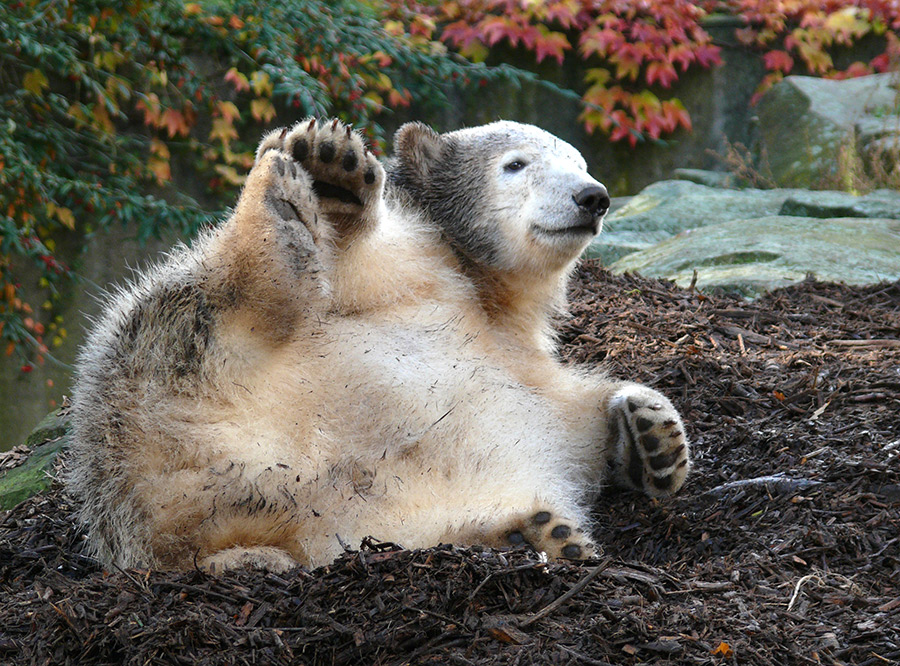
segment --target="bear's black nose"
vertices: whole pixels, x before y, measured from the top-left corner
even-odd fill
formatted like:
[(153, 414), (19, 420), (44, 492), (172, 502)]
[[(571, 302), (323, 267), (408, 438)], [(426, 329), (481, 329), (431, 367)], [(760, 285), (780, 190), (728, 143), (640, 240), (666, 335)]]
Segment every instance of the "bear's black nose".
[(602, 215), (609, 209), (610, 203), (610, 198), (605, 187), (601, 185), (592, 185), (586, 187), (572, 197), (577, 205), (591, 214), (592, 217), (598, 217)]

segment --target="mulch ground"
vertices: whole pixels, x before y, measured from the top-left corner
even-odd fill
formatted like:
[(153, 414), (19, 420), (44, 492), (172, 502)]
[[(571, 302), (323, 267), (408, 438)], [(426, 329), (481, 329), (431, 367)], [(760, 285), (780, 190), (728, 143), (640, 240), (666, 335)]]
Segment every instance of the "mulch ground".
[(599, 560), (583, 563), (544, 563), (529, 550), (499, 551), (446, 547), (410, 552), (374, 542), (325, 568), (279, 576), (249, 570), (211, 577), (200, 572), (106, 571), (80, 554), (81, 540), (59, 491), (39, 495), (0, 517), (0, 663), (21, 664), (547, 664), (899, 664), (900, 655), (900, 283), (858, 288), (809, 281), (750, 302), (680, 289), (666, 282), (610, 274), (592, 263), (583, 267), (572, 284), (572, 317), (561, 327), (566, 361), (604, 364), (616, 375), (648, 383), (671, 396), (684, 415), (694, 447), (695, 471), (678, 497), (658, 502), (633, 493), (610, 493), (597, 504)]

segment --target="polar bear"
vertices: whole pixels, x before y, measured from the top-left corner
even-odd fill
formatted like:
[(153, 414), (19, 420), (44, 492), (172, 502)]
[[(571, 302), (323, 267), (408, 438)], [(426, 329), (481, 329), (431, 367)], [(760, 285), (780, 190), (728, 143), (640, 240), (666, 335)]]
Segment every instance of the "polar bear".
[(265, 135), (232, 217), (113, 295), (81, 351), (72, 401), (73, 441), (67, 485), (80, 506), (90, 548), (101, 561), (122, 567), (203, 568), (215, 571), (246, 565), (275, 570), (326, 564), (368, 535), (412, 548), (448, 543), (505, 546), (526, 543), (554, 558), (589, 558), (593, 553), (589, 504), (604, 485), (629, 486), (657, 498), (681, 487), (689, 470), (689, 449), (681, 418), (670, 402), (656, 390), (587, 370), (564, 367), (557, 358), (551, 319), (563, 310), (567, 279), (585, 245), (597, 234), (610, 200), (575, 148), (537, 127), (504, 121), (442, 134), (414, 122), (397, 130), (394, 156), (383, 165), (367, 150), (359, 134), (340, 122), (311, 120)]

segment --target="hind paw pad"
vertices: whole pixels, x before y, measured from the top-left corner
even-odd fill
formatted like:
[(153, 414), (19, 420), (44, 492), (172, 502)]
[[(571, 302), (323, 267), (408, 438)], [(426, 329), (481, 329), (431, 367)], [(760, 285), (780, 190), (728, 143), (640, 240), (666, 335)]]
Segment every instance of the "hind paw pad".
[(594, 555), (596, 548), (584, 530), (574, 527), (572, 523), (547, 510), (540, 510), (524, 518), (514, 522), (513, 526), (505, 534), (505, 544), (513, 546), (527, 544), (540, 552), (545, 552), (550, 558), (586, 559)]
[(690, 466), (689, 447), (679, 414), (666, 398), (654, 390), (641, 386), (630, 386), (621, 390), (614, 396), (609, 405), (610, 443), (615, 453), (612, 463), (621, 481), (654, 497), (668, 496), (678, 490), (685, 480)]

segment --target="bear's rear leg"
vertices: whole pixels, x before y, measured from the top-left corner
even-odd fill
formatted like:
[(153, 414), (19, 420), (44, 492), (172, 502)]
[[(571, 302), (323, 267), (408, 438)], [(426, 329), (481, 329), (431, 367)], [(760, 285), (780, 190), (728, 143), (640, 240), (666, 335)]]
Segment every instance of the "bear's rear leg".
[(301, 564), (286, 551), (280, 548), (268, 546), (257, 546), (255, 547), (234, 547), (222, 550), (205, 557), (197, 562), (198, 567), (212, 573), (220, 573), (227, 570), (246, 567), (265, 570), (274, 573), (283, 573)]
[(206, 280), (207, 288), (213, 298), (223, 304), (223, 311), (235, 312), (236, 319), (257, 338), (277, 344), (289, 339), (301, 319), (326, 308), (329, 291), (328, 273), (333, 263), (334, 231), (324, 220), (310, 175), (288, 155), (272, 149), (259, 159), (249, 174), (233, 215), (215, 241), (219, 246), (210, 252)]
[(340, 246), (377, 225), (378, 209), (382, 201), (385, 173), (383, 168), (367, 149), (360, 135), (336, 119), (322, 122), (309, 118), (288, 129), (277, 130), (264, 137), (257, 150), (257, 163), (264, 159), (269, 150), (277, 150), (291, 157), (311, 176), (321, 211), (336, 231), (336, 240)]

